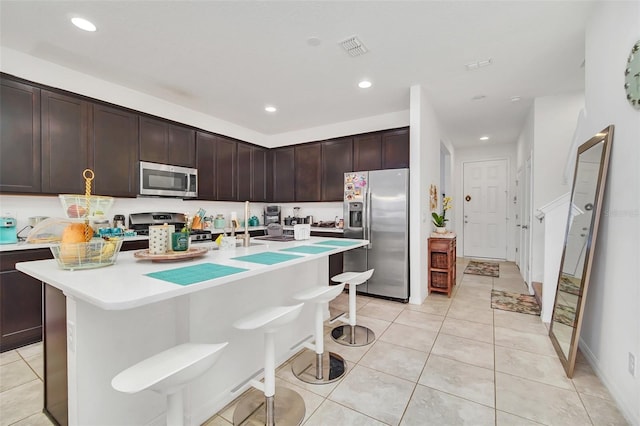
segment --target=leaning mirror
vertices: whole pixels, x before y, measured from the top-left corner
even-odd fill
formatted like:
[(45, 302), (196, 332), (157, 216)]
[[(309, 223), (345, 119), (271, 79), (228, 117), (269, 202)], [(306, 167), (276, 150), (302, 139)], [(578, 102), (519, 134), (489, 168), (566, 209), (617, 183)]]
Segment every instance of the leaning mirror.
[(583, 144), (578, 149), (571, 196), (571, 200), (566, 229), (564, 247), (549, 334), (552, 342), (564, 367), (568, 377), (572, 377), (576, 358), (582, 318), (587, 292), (597, 234), (613, 134), (613, 125), (608, 127)]

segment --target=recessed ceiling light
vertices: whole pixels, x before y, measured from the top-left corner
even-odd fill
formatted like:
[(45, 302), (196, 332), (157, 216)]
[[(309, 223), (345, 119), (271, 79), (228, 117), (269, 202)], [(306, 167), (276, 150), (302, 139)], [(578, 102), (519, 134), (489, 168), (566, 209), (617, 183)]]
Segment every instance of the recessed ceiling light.
[(517, 102), (521, 100), (521, 97), (519, 96), (513, 96), (510, 98), (511, 102)]
[(316, 47), (320, 45), (321, 43), (321, 39), (317, 37), (313, 36), (307, 39), (307, 44), (313, 47)]
[(489, 140), (489, 137), (487, 136), (483, 136), (479, 138), (482, 142), (483, 141)]
[(272, 113), (277, 111), (277, 108), (274, 106), (269, 105), (269, 106), (264, 107), (265, 111)]
[(482, 100), (486, 98), (486, 95), (476, 95), (472, 97), (471, 100), (474, 101)]
[(492, 64), (492, 58), (487, 58), (489, 59), (475, 61), (465, 64), (467, 71), (471, 71), (476, 70), (480, 68), (486, 67)]
[(93, 23), (85, 19), (79, 17), (75, 17), (71, 19), (71, 21), (75, 26), (85, 31), (94, 32), (95, 32), (97, 28), (96, 27)]
[(364, 89), (365, 88), (369, 88), (373, 85), (372, 84), (370, 81), (366, 80), (363, 80), (358, 83), (358, 85), (359, 87)]

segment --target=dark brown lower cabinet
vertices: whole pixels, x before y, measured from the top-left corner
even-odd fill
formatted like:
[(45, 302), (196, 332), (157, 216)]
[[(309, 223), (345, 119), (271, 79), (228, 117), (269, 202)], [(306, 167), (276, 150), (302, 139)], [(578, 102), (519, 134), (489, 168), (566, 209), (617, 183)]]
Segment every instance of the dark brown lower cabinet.
[(67, 337), (66, 314), (66, 298), (62, 291), (44, 283), (44, 361), (44, 413), (58, 424), (64, 426), (68, 425), (68, 392), (67, 369)]
[(51, 252), (48, 248), (31, 250), (10, 251), (0, 253), (0, 353), (37, 342), (42, 341), (42, 283), (38, 280), (16, 270), (15, 264), (21, 262), (53, 258)]

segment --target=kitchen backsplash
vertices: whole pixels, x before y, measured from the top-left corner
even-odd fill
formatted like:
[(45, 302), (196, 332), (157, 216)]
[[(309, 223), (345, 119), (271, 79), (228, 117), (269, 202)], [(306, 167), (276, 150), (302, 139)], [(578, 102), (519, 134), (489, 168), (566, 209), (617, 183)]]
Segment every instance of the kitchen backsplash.
[[(186, 213), (192, 215), (200, 208), (206, 210), (207, 216), (221, 214), (229, 219), (231, 212), (236, 212), (238, 217), (242, 222), (244, 213), (244, 202), (221, 202), (194, 200), (185, 201), (180, 199), (144, 197), (145, 198), (116, 198), (112, 208), (107, 217), (111, 221), (114, 215), (119, 214), (125, 215), (128, 225), (128, 217), (129, 213), (152, 212), (157, 211)], [(17, 219), (17, 231), (28, 225), (28, 218), (33, 216), (66, 217), (57, 196), (1, 195), (0, 200), (0, 216), (9, 215)], [(300, 216), (312, 215), (315, 221), (334, 221), (335, 217), (342, 218), (342, 202), (328, 202), (326, 203), (268, 203), (281, 206), (282, 218), (294, 215), (294, 207), (300, 207)], [(257, 216), (261, 225), (263, 224), (263, 210), (266, 203), (250, 203), (250, 216)]]

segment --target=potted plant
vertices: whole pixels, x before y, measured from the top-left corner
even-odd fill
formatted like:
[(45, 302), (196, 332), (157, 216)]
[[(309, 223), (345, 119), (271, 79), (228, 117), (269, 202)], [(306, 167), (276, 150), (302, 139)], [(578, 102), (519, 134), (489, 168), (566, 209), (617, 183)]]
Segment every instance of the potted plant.
[(446, 217), (446, 211), (452, 208), (452, 201), (451, 197), (444, 196), (442, 204), (442, 215), (432, 211), (433, 223), (436, 228), (436, 233), (446, 233), (446, 223), (448, 220)]

